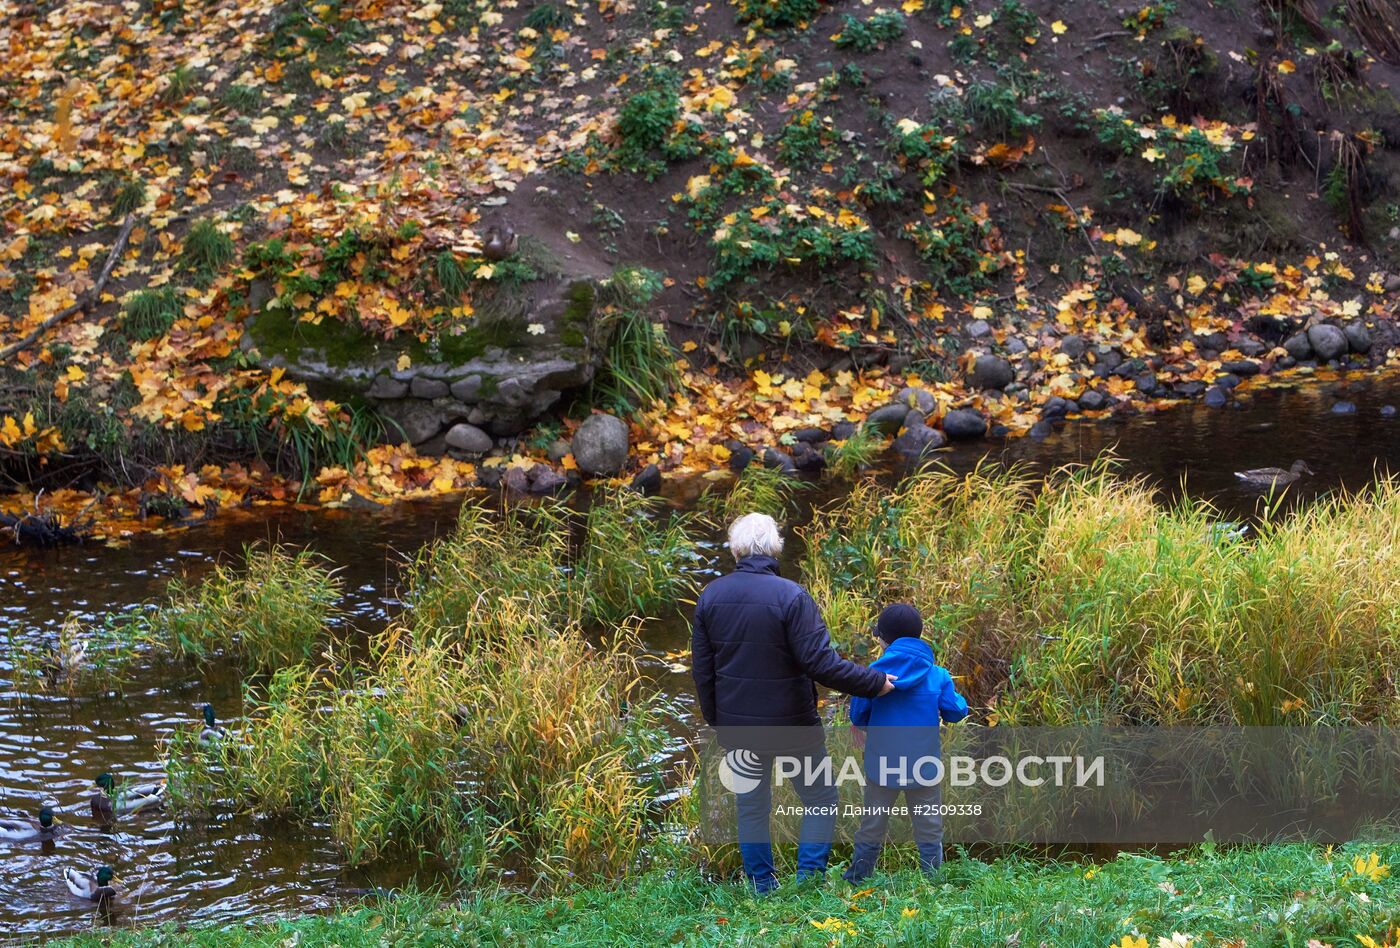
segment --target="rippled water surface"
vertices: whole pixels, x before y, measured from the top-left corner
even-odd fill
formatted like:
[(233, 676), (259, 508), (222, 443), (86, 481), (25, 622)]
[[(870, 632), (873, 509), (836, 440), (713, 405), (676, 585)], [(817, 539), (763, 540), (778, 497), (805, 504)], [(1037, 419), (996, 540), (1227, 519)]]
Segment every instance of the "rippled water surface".
[[(318, 828), (265, 823), (246, 816), (183, 824), (164, 814), (126, 819), (112, 831), (95, 828), (83, 813), (93, 775), (106, 769), (127, 780), (161, 777), (161, 742), (172, 730), (198, 727), (198, 708), (207, 699), (231, 718), (239, 706), (240, 682), (231, 670), (170, 664), (150, 668), (124, 697), (76, 698), (16, 694), (10, 671), (12, 650), (42, 648), (72, 614), (90, 622), (153, 598), (177, 575), (197, 576), (251, 542), (274, 540), (318, 549), (342, 567), (347, 622), (361, 632), (376, 629), (395, 609), (399, 564), (415, 550), (451, 529), (458, 501), (402, 505), (383, 512), (268, 510), (263, 518), (242, 514), (195, 528), (133, 539), (127, 547), (89, 546), (37, 552), (0, 548), (0, 810), (32, 813), (42, 798), (58, 799), (72, 828), (56, 842), (0, 843), (0, 937), (79, 930), (97, 925), (232, 919), (324, 909), (360, 888), (446, 881), (436, 869), (407, 858), (353, 871), (343, 866), (328, 833)], [(1258, 466), (1287, 466), (1300, 457), (1317, 472), (1292, 491), (1294, 502), (1340, 486), (1363, 487), (1379, 470), (1400, 469), (1400, 422), (1381, 418), (1381, 405), (1400, 401), (1400, 379), (1381, 378), (1254, 393), (1241, 407), (1213, 410), (1198, 406), (1107, 422), (1072, 422), (1041, 443), (1025, 439), (958, 449), (943, 458), (953, 467), (967, 470), (986, 454), (1046, 469), (1116, 448), (1128, 473), (1149, 475), (1169, 490), (1210, 497), (1228, 518), (1248, 517), (1256, 511), (1260, 495), (1239, 487), (1233, 471)], [(137, 904), (114, 920), (100, 919), (66, 892), (61, 869), (112, 863), (127, 883), (145, 889)], [(651, 624), (645, 640), (660, 687), (687, 697), (688, 676), (670, 668), (665, 654), (684, 646), (687, 625), (680, 612)], [(690, 503), (700, 484), (671, 485), (677, 505)], [(833, 486), (817, 485), (806, 493), (810, 503), (831, 499)], [(1341, 397), (1357, 404), (1356, 414), (1336, 415), (1329, 409)]]

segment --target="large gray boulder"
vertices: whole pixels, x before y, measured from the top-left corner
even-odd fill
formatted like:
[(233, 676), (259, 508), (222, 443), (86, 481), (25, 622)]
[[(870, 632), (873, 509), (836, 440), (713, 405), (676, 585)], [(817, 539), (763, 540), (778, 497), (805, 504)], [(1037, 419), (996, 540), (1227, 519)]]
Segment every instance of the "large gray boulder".
[(893, 402), (875, 410), (869, 413), (865, 422), (866, 426), (877, 430), (884, 435), (892, 435), (899, 431), (910, 408), (908, 404)]
[(1359, 353), (1366, 353), (1371, 349), (1372, 343), (1371, 334), (1363, 321), (1358, 319), (1348, 323), (1344, 330), (1344, 334), (1351, 349)]
[(948, 438), (956, 440), (980, 438), (987, 432), (987, 419), (978, 411), (974, 409), (956, 409), (948, 412), (943, 419), (943, 429)]
[(985, 353), (977, 358), (968, 378), (969, 384), (976, 389), (1003, 389), (1015, 380), (1015, 370), (1007, 360)]
[(943, 447), (947, 443), (943, 433), (923, 423), (907, 426), (895, 440), (892, 448), (906, 457), (915, 458)]
[(581, 471), (596, 476), (612, 476), (620, 472), (627, 462), (629, 449), (629, 433), (626, 423), (611, 414), (595, 413), (583, 422), (575, 433), (572, 442), (573, 455)]
[(1298, 332), (1286, 339), (1283, 343), (1283, 347), (1290, 357), (1299, 361), (1310, 359), (1313, 355), (1313, 349), (1306, 332)]
[(420, 445), (434, 438), (450, 419), (443, 411), (430, 403), (413, 400), (401, 400), (386, 403), (378, 409), (385, 423), (386, 433), (391, 441), (401, 440), (413, 445)]
[(1348, 352), (1349, 345), (1346, 337), (1342, 330), (1334, 326), (1326, 324), (1318, 324), (1310, 327), (1307, 331), (1308, 340), (1317, 356), (1320, 360), (1333, 360)]
[(919, 411), (922, 415), (927, 416), (937, 408), (937, 400), (932, 393), (924, 389), (912, 387), (905, 387), (897, 394), (896, 401), (905, 406)]
[(447, 431), (445, 438), (447, 448), (464, 454), (479, 455), (489, 452), (494, 445), (492, 437), (481, 429), (468, 423), (460, 423), (455, 425)]

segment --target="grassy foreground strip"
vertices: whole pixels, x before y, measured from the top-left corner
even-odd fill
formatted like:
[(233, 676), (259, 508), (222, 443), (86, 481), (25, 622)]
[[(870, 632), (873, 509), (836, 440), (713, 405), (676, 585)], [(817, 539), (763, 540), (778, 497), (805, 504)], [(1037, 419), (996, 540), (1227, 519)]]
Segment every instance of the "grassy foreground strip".
[(284, 945), (316, 946), (494, 944), (850, 944), (1082, 946), (1142, 948), (1165, 946), (1393, 946), (1400, 937), (1400, 883), (1388, 867), (1400, 858), (1400, 843), (1383, 845), (1353, 844), (1333, 851), (1314, 845), (1290, 844), (1224, 850), (1202, 847), (1167, 858), (1128, 854), (1101, 865), (1005, 858), (990, 862), (954, 859), (931, 881), (911, 872), (877, 877), (873, 886), (856, 890), (832, 877), (823, 884), (786, 884), (774, 896), (755, 900), (737, 883), (708, 883), (694, 870), (652, 871), (618, 886), (581, 889), (572, 895), (537, 900), (496, 895), (450, 905), (419, 894), (398, 897), (328, 916), (246, 926), (101, 932), (61, 943), (69, 946)]

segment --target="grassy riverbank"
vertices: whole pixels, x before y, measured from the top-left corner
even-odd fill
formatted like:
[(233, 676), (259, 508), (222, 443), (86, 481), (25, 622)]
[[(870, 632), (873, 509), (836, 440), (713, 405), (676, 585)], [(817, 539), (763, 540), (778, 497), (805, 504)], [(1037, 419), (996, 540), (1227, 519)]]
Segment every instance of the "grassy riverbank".
[(1231, 850), (1196, 849), (1167, 858), (1128, 854), (1101, 865), (1006, 858), (987, 863), (971, 859), (954, 859), (931, 881), (912, 873), (880, 878), (858, 890), (835, 879), (819, 885), (786, 885), (773, 897), (754, 900), (738, 884), (705, 882), (694, 870), (651, 872), (617, 887), (586, 888), (569, 896), (535, 900), (498, 895), (450, 905), (422, 895), (408, 895), (344, 909), (341, 913), (252, 926), (141, 929), (80, 936), (64, 943), (73, 946), (237, 945), (528, 944), (838, 944), (1128, 946), (1186, 945), (1205, 946), (1391, 946), (1400, 938), (1400, 883), (1387, 866), (1400, 859), (1400, 845), (1354, 845), (1335, 851), (1309, 845), (1291, 844)]

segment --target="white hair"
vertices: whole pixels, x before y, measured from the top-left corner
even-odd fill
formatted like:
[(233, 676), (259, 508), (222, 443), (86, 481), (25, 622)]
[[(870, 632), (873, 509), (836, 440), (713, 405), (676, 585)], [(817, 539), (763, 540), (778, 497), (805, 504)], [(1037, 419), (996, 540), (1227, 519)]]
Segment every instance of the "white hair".
[(776, 522), (771, 516), (760, 513), (750, 513), (736, 519), (729, 528), (728, 537), (730, 551), (736, 559), (756, 555), (777, 557), (783, 549), (783, 539)]

